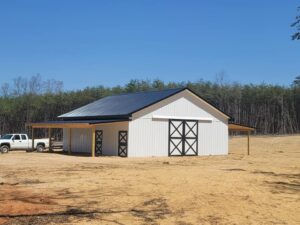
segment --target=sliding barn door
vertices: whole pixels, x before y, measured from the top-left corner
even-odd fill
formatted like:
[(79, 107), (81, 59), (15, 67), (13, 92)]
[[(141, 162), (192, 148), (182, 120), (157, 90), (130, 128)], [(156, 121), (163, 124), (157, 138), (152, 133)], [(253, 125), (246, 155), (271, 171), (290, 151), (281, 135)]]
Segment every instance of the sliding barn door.
[(169, 120), (169, 156), (193, 156), (198, 155), (198, 121), (192, 120)]

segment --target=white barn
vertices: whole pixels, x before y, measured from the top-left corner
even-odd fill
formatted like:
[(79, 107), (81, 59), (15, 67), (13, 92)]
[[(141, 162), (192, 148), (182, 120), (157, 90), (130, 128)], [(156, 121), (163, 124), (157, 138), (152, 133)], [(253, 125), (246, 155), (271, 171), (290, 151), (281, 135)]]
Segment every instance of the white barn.
[(74, 153), (87, 153), (93, 156), (102, 156), (100, 155), (131, 157), (166, 156), (183, 156), (206, 155), (224, 155), (228, 154), (228, 124), (229, 116), (206, 101), (191, 90), (187, 88), (179, 88), (159, 91), (141, 92), (110, 96), (106, 97), (65, 114), (58, 117), (62, 120), (56, 122), (52, 122), (53, 127), (59, 127), (63, 128), (63, 144), (64, 150)]
[[(225, 114), (207, 102), (190, 90), (186, 88), (180, 89), (172, 89), (161, 91), (143, 92), (110, 96), (102, 99), (60, 116), (63, 120), (73, 122), (77, 120), (86, 121), (91, 120), (91, 124), (95, 124), (95, 145), (96, 155), (106, 155), (135, 157), (154, 156), (197, 155), (224, 155), (228, 153), (228, 122), (229, 116)], [(67, 150), (71, 146), (71, 152), (83, 152), (90, 153), (92, 148), (92, 129), (88, 128), (65, 128), (63, 133), (64, 149)], [(71, 131), (72, 138), (69, 137)], [(68, 143), (70, 139), (73, 143)]]

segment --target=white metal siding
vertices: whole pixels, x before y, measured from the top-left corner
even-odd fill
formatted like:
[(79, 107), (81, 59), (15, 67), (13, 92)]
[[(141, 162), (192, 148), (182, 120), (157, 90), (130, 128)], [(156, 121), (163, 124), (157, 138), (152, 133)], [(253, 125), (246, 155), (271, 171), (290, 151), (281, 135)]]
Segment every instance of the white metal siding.
[[(116, 122), (118, 123), (113, 123), (101, 124), (96, 126), (96, 130), (103, 130), (103, 155), (109, 155), (113, 156), (118, 155), (118, 133), (120, 130), (124, 130), (128, 131), (128, 122)], [(84, 129), (72, 128), (71, 135), (72, 133), (71, 148), (71, 152), (82, 153), (91, 153), (92, 137), (92, 129)], [(64, 151), (68, 151), (69, 145), (69, 129), (63, 129), (63, 145)]]
[(168, 156), (168, 127), (169, 129), (168, 120), (153, 119), (153, 115), (165, 116), (188, 117), (204, 117), (213, 119), (210, 121), (198, 121), (198, 151), (199, 155), (219, 155), (228, 153), (228, 119), (221, 113), (217, 111), (205, 102), (200, 99), (190, 92), (186, 90), (134, 114), (132, 119), (129, 123), (129, 156)]
[(63, 151), (68, 151), (68, 143), (69, 137), (68, 139), (69, 135), (68, 129), (64, 128), (63, 129)]
[[(71, 151), (77, 153), (91, 153), (92, 133), (91, 129), (72, 128), (71, 135), (72, 135), (71, 140)], [(69, 149), (69, 129), (63, 129), (63, 145), (64, 151), (68, 151)]]
[(224, 155), (228, 154), (228, 125), (219, 121), (214, 121), (211, 123), (199, 122), (198, 125), (198, 155)]
[(144, 118), (148, 118), (152, 119), (154, 115), (164, 116), (185, 117), (199, 117), (212, 118), (212, 120), (216, 120), (224, 122), (228, 120), (224, 115), (210, 105), (204, 101), (200, 99), (193, 94), (187, 90), (179, 93), (166, 99), (159, 102), (158, 103), (144, 109), (133, 114), (133, 119)]
[(155, 121), (151, 119), (144, 119), (140, 119), (129, 122), (129, 145), (128, 156), (141, 156), (139, 157), (148, 156), (168, 156), (168, 120), (162, 121)]
[(118, 155), (118, 134), (120, 130), (128, 131), (128, 122), (118, 122), (116, 123), (110, 123), (98, 125), (96, 129), (101, 130), (103, 130), (103, 155), (116, 156)]

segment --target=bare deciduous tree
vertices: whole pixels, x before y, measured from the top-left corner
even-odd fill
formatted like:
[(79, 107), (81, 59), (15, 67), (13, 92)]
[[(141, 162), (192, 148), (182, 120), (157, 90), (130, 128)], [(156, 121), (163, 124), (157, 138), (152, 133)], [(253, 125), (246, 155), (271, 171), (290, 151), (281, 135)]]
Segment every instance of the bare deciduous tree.
[(3, 83), (1, 86), (1, 95), (5, 97), (8, 97), (9, 95), (9, 89), (10, 87), (8, 83)]
[(38, 74), (34, 76), (33, 76), (30, 78), (28, 86), (29, 86), (29, 92), (32, 94), (37, 94), (41, 93), (42, 87), (43, 87), (42, 80), (41, 76)]
[[(295, 40), (300, 40), (300, 13), (297, 17), (296, 15), (295, 21), (291, 26), (296, 28), (296, 32), (292, 35), (292, 39)], [(298, 7), (298, 11), (300, 12), (300, 7)]]

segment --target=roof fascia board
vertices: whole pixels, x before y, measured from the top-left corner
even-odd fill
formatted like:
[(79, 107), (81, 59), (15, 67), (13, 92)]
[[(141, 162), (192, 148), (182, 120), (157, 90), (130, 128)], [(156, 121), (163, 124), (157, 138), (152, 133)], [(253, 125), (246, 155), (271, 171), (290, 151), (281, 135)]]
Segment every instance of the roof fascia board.
[(232, 119), (232, 117), (221, 110), (205, 99), (189, 88), (185, 88), (185, 90), (187, 90), (193, 94), (194, 95), (201, 100), (211, 108), (213, 109), (228, 119)]

